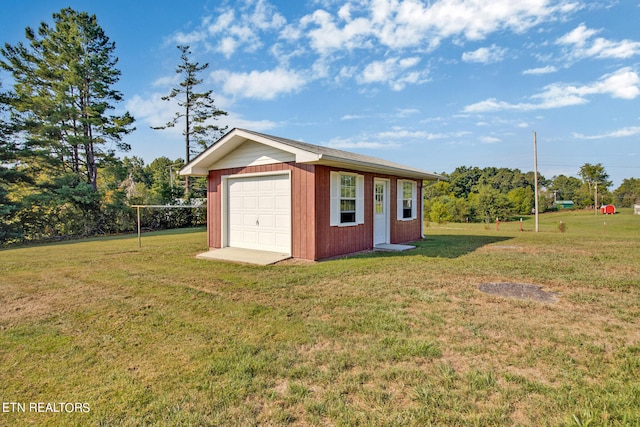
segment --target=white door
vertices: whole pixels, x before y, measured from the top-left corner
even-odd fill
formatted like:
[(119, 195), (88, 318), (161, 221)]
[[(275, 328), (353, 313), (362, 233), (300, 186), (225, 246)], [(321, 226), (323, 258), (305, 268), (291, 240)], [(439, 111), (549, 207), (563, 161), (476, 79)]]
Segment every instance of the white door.
[(389, 210), (388, 190), (389, 184), (387, 180), (375, 179), (374, 182), (374, 204), (373, 208), (374, 216), (374, 245), (384, 243), (389, 243), (389, 217), (390, 219)]
[(291, 186), (288, 174), (276, 175), (228, 178), (228, 246), (286, 253), (291, 254)]

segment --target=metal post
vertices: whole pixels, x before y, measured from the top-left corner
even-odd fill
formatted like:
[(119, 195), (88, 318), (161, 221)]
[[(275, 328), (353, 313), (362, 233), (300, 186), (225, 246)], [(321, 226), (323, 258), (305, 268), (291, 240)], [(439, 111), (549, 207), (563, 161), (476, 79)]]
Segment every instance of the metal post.
[(539, 230), (539, 206), (538, 183), (538, 176), (537, 153), (537, 145), (536, 134), (535, 130), (533, 134), (534, 136), (534, 169), (535, 199), (534, 203), (535, 215), (535, 231), (538, 232)]
[(598, 183), (596, 180), (595, 184), (594, 193), (594, 205), (595, 215), (599, 214), (598, 213)]

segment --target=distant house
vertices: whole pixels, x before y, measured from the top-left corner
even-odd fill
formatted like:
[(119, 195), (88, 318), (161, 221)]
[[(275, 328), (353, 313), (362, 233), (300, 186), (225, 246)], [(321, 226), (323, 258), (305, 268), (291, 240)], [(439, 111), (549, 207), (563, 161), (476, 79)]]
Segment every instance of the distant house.
[(295, 258), (315, 260), (374, 248), (376, 245), (402, 243), (418, 240), (423, 236), (423, 181), (442, 179), (439, 175), (380, 159), (241, 129), (233, 129), (183, 168), (179, 173), (186, 175), (208, 177), (207, 202), (208, 244), (210, 248), (234, 247), (286, 253)]
[(602, 205), (600, 208), (601, 213), (604, 214), (614, 214), (616, 213), (616, 209), (614, 205)]
[(574, 207), (574, 202), (570, 200), (559, 200), (554, 202), (554, 206), (559, 209), (573, 209)]

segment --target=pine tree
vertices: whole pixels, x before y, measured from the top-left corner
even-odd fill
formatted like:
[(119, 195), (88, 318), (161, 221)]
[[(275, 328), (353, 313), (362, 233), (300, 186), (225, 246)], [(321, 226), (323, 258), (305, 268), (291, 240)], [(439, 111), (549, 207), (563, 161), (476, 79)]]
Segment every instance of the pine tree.
[(28, 176), (12, 167), (19, 155), (19, 150), (14, 141), (14, 129), (8, 118), (8, 103), (12, 96), (10, 93), (0, 92), (0, 244), (20, 235), (19, 226), (13, 220), (14, 214), (19, 210), (20, 206), (19, 202), (10, 198), (10, 187), (18, 183), (28, 181)]
[[(227, 127), (221, 128), (211, 122), (228, 113), (215, 107), (211, 89), (201, 93), (196, 92), (197, 86), (201, 84), (203, 80), (198, 78), (198, 74), (208, 68), (208, 63), (201, 65), (197, 62), (190, 62), (189, 57), (191, 53), (188, 46), (176, 46), (181, 52), (181, 61), (175, 72), (180, 75), (182, 79), (178, 85), (172, 89), (169, 95), (162, 97), (162, 100), (169, 101), (177, 97), (177, 104), (181, 108), (170, 121), (163, 126), (153, 127), (160, 130), (174, 127), (184, 119), (183, 134), (185, 138), (185, 156), (186, 164), (190, 162), (192, 155), (206, 148), (225, 131)], [(185, 198), (190, 198), (190, 178), (185, 176)]]
[(114, 142), (118, 149), (125, 151), (130, 148), (121, 138), (135, 129), (131, 126), (134, 120), (128, 112), (121, 116), (108, 115), (114, 104), (122, 100), (122, 94), (111, 87), (119, 80), (120, 71), (115, 68), (118, 60), (114, 57), (115, 43), (111, 42), (97, 22), (96, 16), (66, 8), (53, 15), (54, 25), (50, 26), (43, 22), (37, 32), (28, 27), (25, 32), (28, 45), (21, 43), (15, 46), (7, 44), (0, 51), (4, 58), (0, 65), (13, 76), (15, 97), (11, 103), (14, 114), (14, 123), (26, 137), (25, 146), (39, 154), (40, 163), (33, 165), (38, 168), (57, 175), (72, 173), (96, 191), (99, 161), (102, 157), (110, 153), (103, 146), (109, 141)]

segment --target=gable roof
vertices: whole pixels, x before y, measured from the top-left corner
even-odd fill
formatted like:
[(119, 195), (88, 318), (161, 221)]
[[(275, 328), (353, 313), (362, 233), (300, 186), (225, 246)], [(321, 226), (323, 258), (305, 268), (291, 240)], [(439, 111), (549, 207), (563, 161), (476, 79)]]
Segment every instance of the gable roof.
[(207, 176), (210, 167), (242, 144), (247, 141), (253, 141), (293, 154), (297, 163), (313, 164), (337, 167), (367, 172), (374, 172), (425, 180), (436, 180), (445, 179), (441, 175), (402, 165), (378, 158), (311, 144), (256, 132), (244, 129), (234, 128), (180, 170), (180, 175)]

